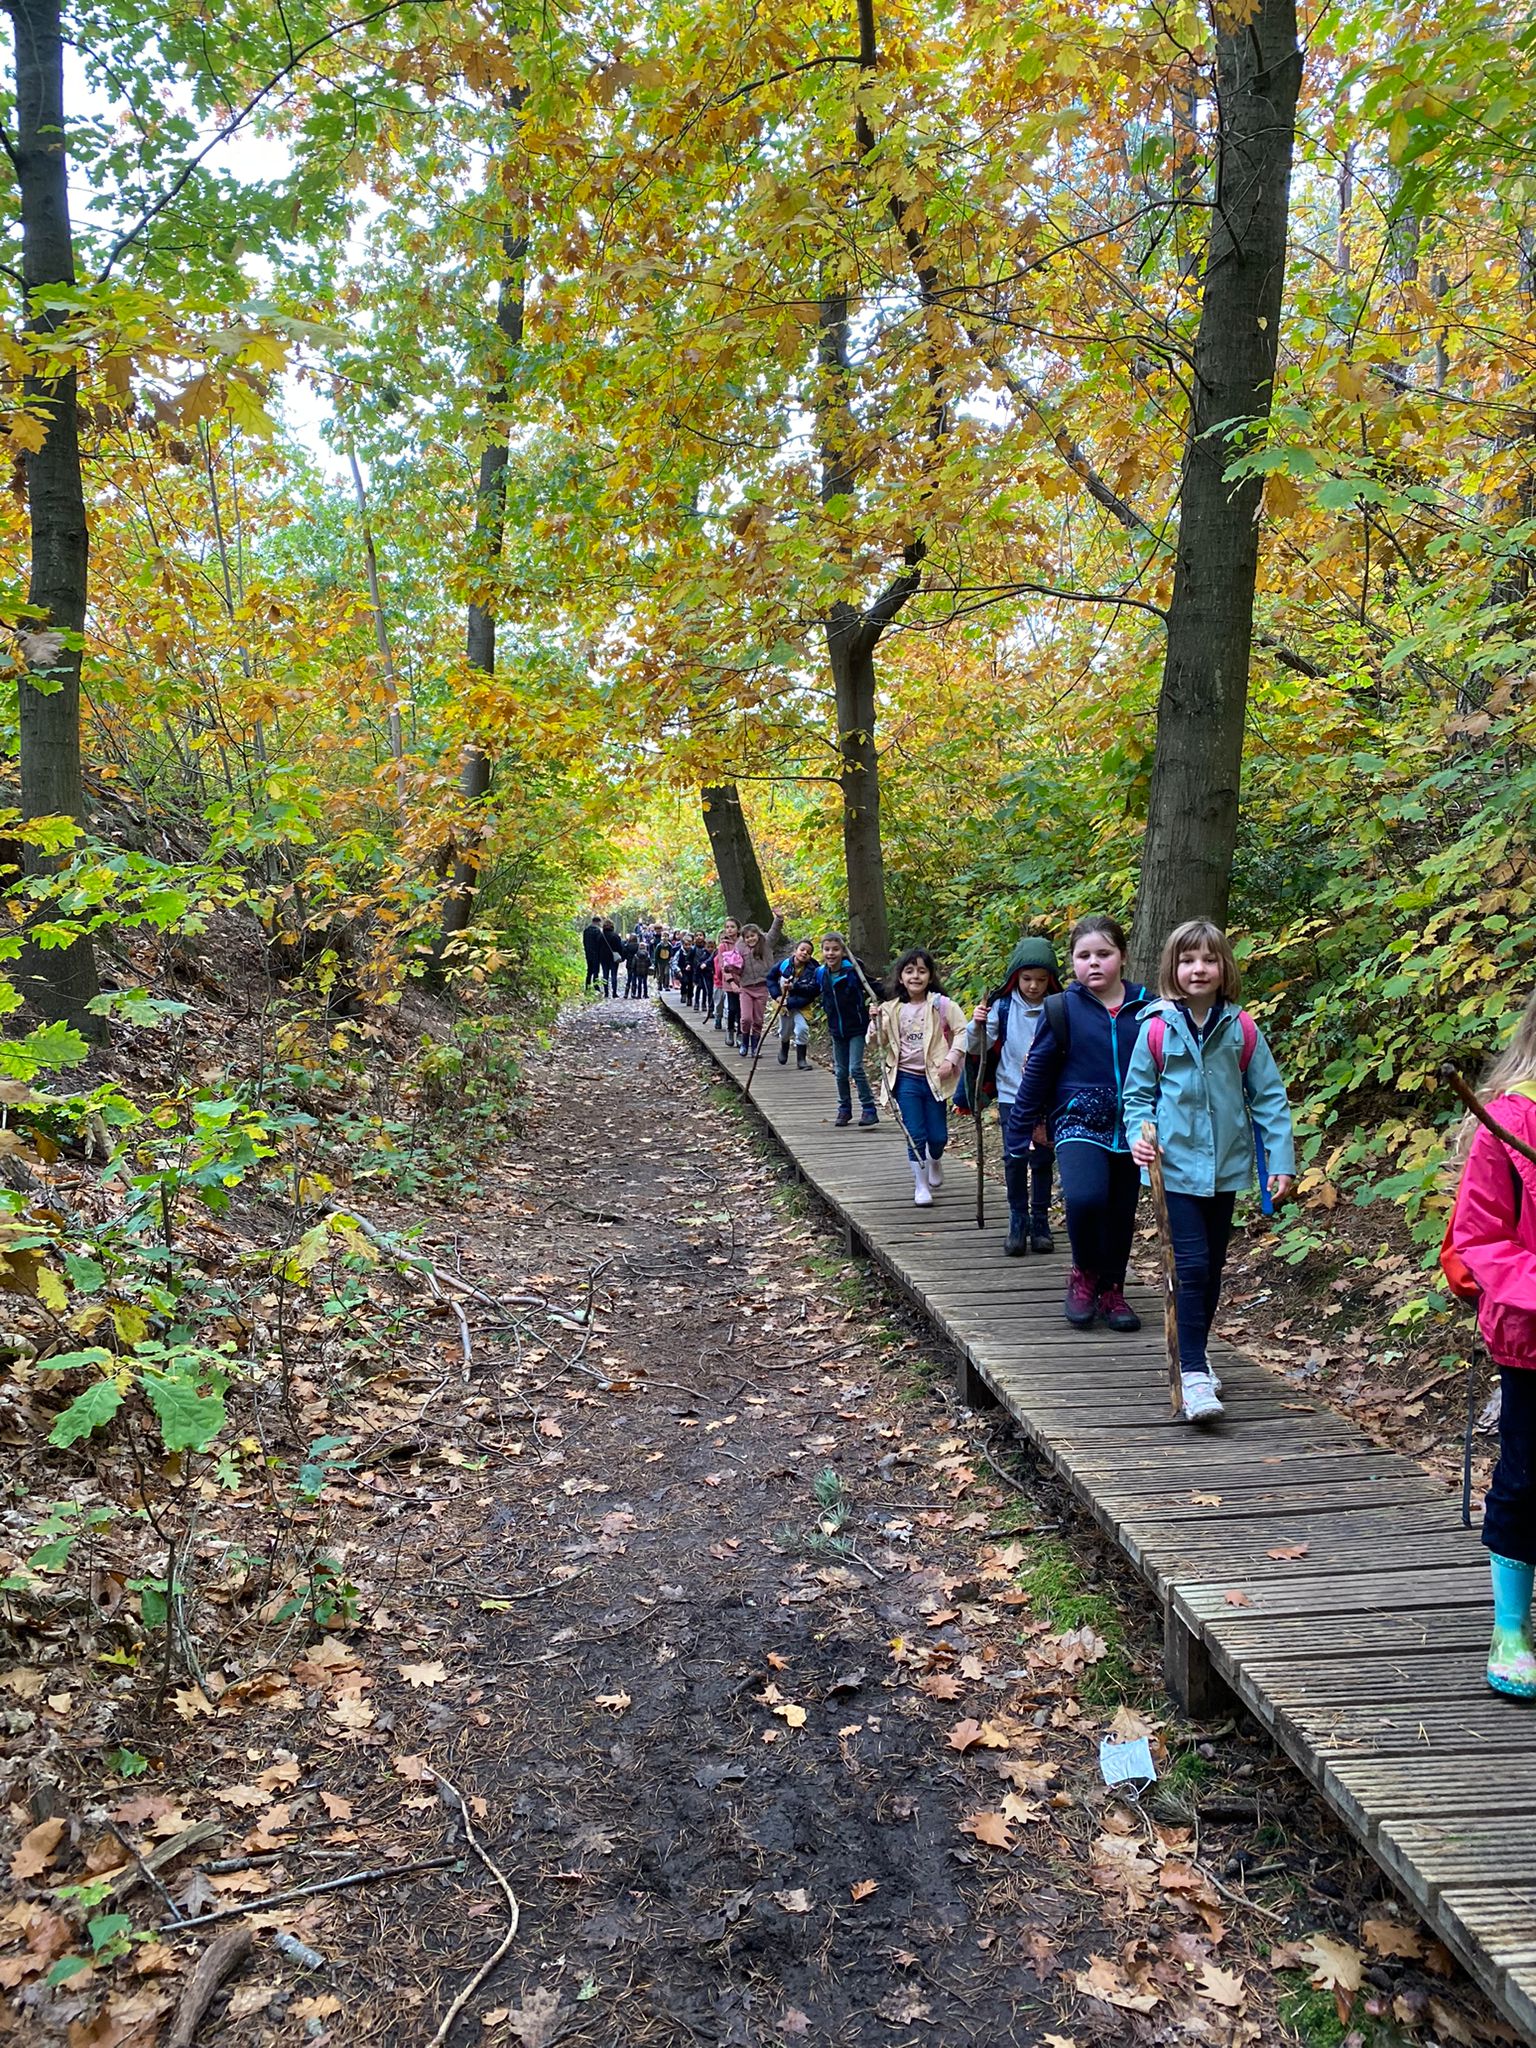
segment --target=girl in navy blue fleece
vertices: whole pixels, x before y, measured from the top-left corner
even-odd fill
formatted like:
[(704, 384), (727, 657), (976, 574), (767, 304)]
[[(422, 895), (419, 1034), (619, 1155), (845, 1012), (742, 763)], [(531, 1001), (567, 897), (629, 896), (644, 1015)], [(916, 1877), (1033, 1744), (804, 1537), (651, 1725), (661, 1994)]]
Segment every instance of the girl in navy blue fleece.
[(1125, 933), (1113, 917), (1094, 915), (1078, 920), (1069, 938), (1072, 980), (1062, 995), (1048, 998), (1006, 1126), (1005, 1147), (1014, 1154), (1028, 1149), (1035, 1127), (1045, 1121), (1054, 1142), (1073, 1260), (1063, 1309), (1068, 1322), (1085, 1329), (1100, 1315), (1111, 1330), (1135, 1331), (1141, 1320), (1125, 1301), (1124, 1287), (1140, 1190), (1140, 1172), (1130, 1153), (1121, 1115), (1124, 1083), (1138, 1035), (1147, 989), (1124, 980)]

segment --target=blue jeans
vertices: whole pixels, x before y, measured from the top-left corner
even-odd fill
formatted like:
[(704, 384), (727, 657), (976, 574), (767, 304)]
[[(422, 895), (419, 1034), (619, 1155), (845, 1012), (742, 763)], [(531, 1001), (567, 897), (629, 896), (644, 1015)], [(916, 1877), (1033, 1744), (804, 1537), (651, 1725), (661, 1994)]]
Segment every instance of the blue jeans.
[(846, 1038), (835, 1035), (830, 1038), (834, 1075), (840, 1104), (851, 1109), (852, 1089), (857, 1088), (861, 1107), (873, 1107), (874, 1097), (864, 1069), (865, 1033)]
[(1058, 1169), (1074, 1265), (1102, 1288), (1123, 1286), (1131, 1249), (1140, 1190), (1139, 1170), (1127, 1152), (1114, 1152), (1086, 1140), (1069, 1139), (1057, 1147)]
[(1522, 1563), (1536, 1564), (1536, 1369), (1501, 1368), (1500, 1449), (1483, 1510), (1482, 1541), (1494, 1554)]
[(1235, 1195), (1230, 1193), (1203, 1197), (1168, 1190), (1166, 1197), (1170, 1234), (1177, 1276), (1176, 1310), (1181, 1366), (1187, 1373), (1208, 1371), (1207, 1340), (1219, 1299), (1225, 1259), (1231, 1232)]
[(948, 1104), (935, 1098), (925, 1075), (898, 1072), (895, 1086), (895, 1101), (908, 1136), (908, 1155), (910, 1160), (919, 1156), (913, 1148), (913, 1140), (933, 1159), (941, 1157), (947, 1141), (948, 1129)]

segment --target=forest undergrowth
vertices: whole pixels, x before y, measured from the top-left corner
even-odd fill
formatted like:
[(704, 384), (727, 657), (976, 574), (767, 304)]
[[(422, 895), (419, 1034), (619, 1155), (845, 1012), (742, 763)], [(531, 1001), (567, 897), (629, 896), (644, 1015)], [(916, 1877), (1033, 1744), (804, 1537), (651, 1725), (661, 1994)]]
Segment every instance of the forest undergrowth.
[[(1475, 2042), (1509, 2037), (1252, 1724), (1185, 1725), (1159, 1690), (1156, 1625), (1137, 1583), (995, 1422), (956, 1408), (934, 1340), (842, 1254), (729, 1103), (641, 1004), (587, 1005), (548, 1034), (531, 1018), (491, 1031), (415, 997), (402, 1012), (319, 1024), (286, 1063), (285, 1130), (198, 1182), (199, 1126), (182, 1130), (182, 1177), (146, 1211), (170, 1238), (127, 1228), (137, 1191), (79, 1150), (29, 1151), (23, 1210), (63, 1217), (65, 1266), (75, 1333), (15, 1249), (3, 1425), (8, 1445), (3, 1752), (13, 1899), (0, 1918), (0, 1980), (13, 2033), (82, 2048), (178, 2041), (389, 2041), (922, 2042)], [(114, 1071), (148, 1094), (161, 1060), (249, 1105), (277, 1031), (257, 949), (228, 929), (176, 967), (185, 1013), (124, 1045)], [(1143, 1806), (1117, 1801), (1098, 1776), (1099, 1738), (1147, 1734), (1162, 1776)], [(146, 1318), (127, 1384), (67, 1352), (137, 1307)], [(121, 1397), (97, 1428), (59, 1427), (106, 1383)], [(218, 1360), (193, 1384), (176, 1351), (193, 1342)]]

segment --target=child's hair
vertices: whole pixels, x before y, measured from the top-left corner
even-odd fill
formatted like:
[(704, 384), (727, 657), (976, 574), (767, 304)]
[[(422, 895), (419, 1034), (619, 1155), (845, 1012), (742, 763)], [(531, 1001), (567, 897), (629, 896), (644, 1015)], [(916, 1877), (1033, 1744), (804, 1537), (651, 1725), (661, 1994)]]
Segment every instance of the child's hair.
[(1486, 1103), (1518, 1083), (1536, 1081), (1536, 990), (1532, 991), (1507, 1048), (1488, 1065), (1478, 1090), (1479, 1098)]
[(1158, 964), (1158, 991), (1163, 998), (1178, 999), (1182, 993), (1177, 981), (1177, 969), (1182, 958), (1198, 951), (1208, 951), (1220, 962), (1222, 969), (1222, 996), (1229, 1001), (1239, 1001), (1241, 993), (1241, 978), (1231, 944), (1223, 930), (1211, 920), (1196, 918), (1184, 922), (1170, 933), (1164, 943)]
[(763, 929), (755, 922), (749, 921), (740, 926), (740, 942), (745, 951), (758, 955), (765, 936)]
[(718, 936), (716, 944), (722, 946), (728, 943), (728, 935), (732, 926), (735, 926), (737, 938), (739, 940), (742, 928), (735, 919), (727, 918)]
[(807, 948), (813, 958), (815, 951), (814, 942), (807, 937), (795, 942), (791, 949), (789, 957), (792, 961), (797, 957), (802, 947)]
[(834, 930), (828, 930), (821, 935), (823, 944), (830, 942), (837, 944), (847, 954), (850, 950), (847, 940), (843, 934)]
[(912, 964), (919, 962), (926, 966), (929, 976), (928, 995), (942, 995), (946, 993), (942, 986), (933, 956), (923, 947), (914, 947), (905, 952), (896, 962), (891, 973), (890, 984), (898, 993), (895, 1000), (905, 1001), (903, 978), (904, 970)]
[(1123, 956), (1128, 950), (1128, 942), (1124, 928), (1115, 918), (1107, 914), (1090, 914), (1077, 920), (1071, 929), (1068, 939), (1068, 953), (1070, 958), (1080, 940), (1091, 935), (1106, 936)]

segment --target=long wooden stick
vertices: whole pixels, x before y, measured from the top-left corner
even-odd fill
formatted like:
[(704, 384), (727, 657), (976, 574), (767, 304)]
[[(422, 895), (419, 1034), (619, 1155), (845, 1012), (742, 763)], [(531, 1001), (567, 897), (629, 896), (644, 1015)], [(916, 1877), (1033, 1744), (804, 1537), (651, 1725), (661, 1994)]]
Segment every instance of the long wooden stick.
[(784, 989), (772, 1014), (765, 1019), (762, 1031), (757, 1034), (757, 1046), (750, 1064), (743, 1090), (744, 1099), (750, 1098), (754, 1078), (765, 1041), (784, 1009), (787, 999), (787, 989)]
[(981, 1025), (982, 1046), (976, 1060), (975, 1081), (971, 1096), (972, 1117), (974, 1121), (977, 1182), (976, 1217), (978, 1231), (985, 1229), (983, 1114), (982, 1089), (986, 1059), (985, 1025)]
[(1165, 1338), (1168, 1362), (1171, 1407), (1174, 1414), (1179, 1414), (1183, 1405), (1182, 1375), (1177, 1320), (1177, 1274), (1156, 1123), (1148, 1119), (1141, 1125), (1141, 1139), (1154, 1147), (1149, 1175), (1163, 1271)]
[(1492, 1117), (1466, 1082), (1449, 1062), (1441, 1066), (1441, 1077), (1462, 1102), (1467, 1111), (1484, 1127), (1504, 1144), (1536, 1165), (1536, 1150)]

